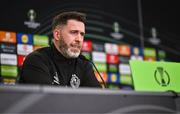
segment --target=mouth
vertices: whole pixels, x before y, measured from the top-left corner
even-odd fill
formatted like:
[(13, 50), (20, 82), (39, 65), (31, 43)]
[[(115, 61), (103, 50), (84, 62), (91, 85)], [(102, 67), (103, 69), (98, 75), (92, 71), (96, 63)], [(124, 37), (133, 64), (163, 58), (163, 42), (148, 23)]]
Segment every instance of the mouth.
[(81, 48), (80, 44), (73, 44), (70, 46), (77, 49), (81, 49)]
[(76, 44), (72, 45), (74, 44), (71, 45), (71, 50), (74, 52), (79, 52), (81, 50), (81, 46)]

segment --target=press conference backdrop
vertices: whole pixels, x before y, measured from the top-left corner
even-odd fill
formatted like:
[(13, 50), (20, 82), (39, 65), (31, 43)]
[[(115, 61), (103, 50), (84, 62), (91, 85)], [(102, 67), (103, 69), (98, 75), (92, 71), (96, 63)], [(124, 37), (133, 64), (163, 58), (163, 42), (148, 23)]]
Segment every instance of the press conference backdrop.
[[(0, 56), (1, 61), (0, 66), (0, 74), (1, 84), (16, 84), (18, 80), (20, 70), (24, 60), (27, 55), (38, 48), (42, 47), (47, 46), (51, 43), (52, 39), (51, 25), (52, 19), (55, 15), (61, 12), (74, 10), (83, 12), (87, 14), (87, 25), (85, 39), (82, 50), (82, 54), (86, 56), (88, 59), (93, 61), (101, 74), (103, 78), (108, 85), (108, 88), (120, 89), (133, 90), (132, 78), (129, 64), (129, 60), (159, 61), (165, 61), (170, 59), (167, 56), (168, 50), (164, 49), (160, 46), (155, 46), (145, 40), (146, 46), (142, 49), (140, 39), (138, 22), (137, 1), (135, 0), (115, 0), (114, 2), (104, 1), (85, 1), (81, 0), (73, 1), (60, 1), (56, 0), (52, 2), (47, 0), (31, 1), (26, 1), (20, 0), (20, 2), (14, 1), (6, 0), (1, 11), (3, 18), (0, 19), (0, 45), (1, 49)], [(101, 82), (101, 81), (97, 73), (95, 71), (97, 79)], [(6, 8), (6, 6), (10, 7), (12, 8)]]

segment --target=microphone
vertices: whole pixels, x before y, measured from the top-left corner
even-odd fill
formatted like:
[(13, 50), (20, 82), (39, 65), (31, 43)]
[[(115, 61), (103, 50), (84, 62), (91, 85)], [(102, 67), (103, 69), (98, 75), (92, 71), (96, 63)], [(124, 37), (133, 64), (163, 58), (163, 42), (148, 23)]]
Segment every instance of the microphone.
[(104, 80), (98, 70), (94, 63), (86, 58), (85, 56), (81, 55), (79, 55), (79, 58), (86, 61), (90, 62), (94, 67), (102, 81), (105, 89), (106, 87), (107, 89), (107, 86)]

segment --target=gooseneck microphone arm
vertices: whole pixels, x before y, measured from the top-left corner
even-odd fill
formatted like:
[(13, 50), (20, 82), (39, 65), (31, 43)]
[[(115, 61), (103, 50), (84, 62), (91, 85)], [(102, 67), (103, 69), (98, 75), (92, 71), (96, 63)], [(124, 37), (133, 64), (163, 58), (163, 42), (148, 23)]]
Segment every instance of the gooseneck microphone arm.
[(93, 65), (98, 74), (101, 79), (105, 89), (106, 87), (107, 89), (107, 86), (104, 80), (98, 70), (94, 63), (86, 58), (85, 56), (81, 55), (79, 55), (79, 58), (89, 62)]

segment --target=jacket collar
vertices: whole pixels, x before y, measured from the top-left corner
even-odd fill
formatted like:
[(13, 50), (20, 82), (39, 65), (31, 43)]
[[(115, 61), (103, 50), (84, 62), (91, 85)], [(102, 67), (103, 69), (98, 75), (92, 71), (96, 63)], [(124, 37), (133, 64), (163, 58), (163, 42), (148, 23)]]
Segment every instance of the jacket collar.
[(53, 54), (53, 58), (56, 60), (63, 62), (71, 62), (75, 61), (75, 58), (67, 58), (62, 55), (61, 52), (58, 51), (54, 44), (53, 43), (51, 47), (52, 47)]

